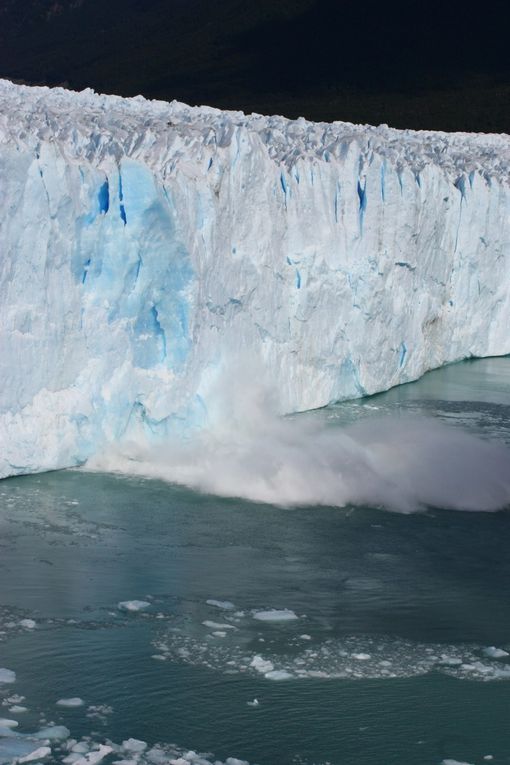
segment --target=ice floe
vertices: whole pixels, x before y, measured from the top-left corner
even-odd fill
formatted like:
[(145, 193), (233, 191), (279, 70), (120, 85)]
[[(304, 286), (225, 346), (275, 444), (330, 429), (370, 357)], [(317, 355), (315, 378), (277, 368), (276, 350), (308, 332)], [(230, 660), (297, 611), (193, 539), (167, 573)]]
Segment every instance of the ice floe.
[(498, 648), (494, 646), (490, 646), (483, 649), (483, 654), (488, 657), (496, 659), (506, 658), (510, 655), (508, 651)]
[(151, 606), (151, 602), (140, 600), (133, 600), (123, 601), (118, 603), (118, 609), (122, 611), (133, 612), (138, 612), (146, 609)]
[(249, 665), (259, 672), (265, 674), (269, 672), (274, 670), (274, 666), (272, 662), (268, 660), (264, 659), (259, 655), (255, 655)]
[(59, 699), (56, 703), (58, 706), (70, 708), (74, 708), (79, 707), (84, 705), (83, 699), (76, 697), (72, 697), (70, 698), (65, 698)]
[(235, 605), (229, 601), (224, 601), (213, 599), (209, 599), (206, 601), (207, 605), (223, 610), (231, 610), (235, 609)]
[(19, 723), (15, 720), (8, 719), (4, 718), (0, 718), (0, 728), (14, 728), (18, 727)]
[(286, 608), (284, 609), (275, 609), (256, 611), (253, 612), (253, 618), (265, 622), (282, 622), (295, 620), (299, 618), (292, 610)]
[(70, 735), (70, 732), (68, 728), (62, 725), (49, 726), (42, 729), (33, 735), (33, 737), (38, 739), (59, 740), (67, 739)]
[(210, 620), (206, 620), (201, 623), (205, 626), (211, 629), (218, 630), (234, 630), (238, 629), (233, 625), (228, 623), (218, 623)]
[(20, 626), (26, 629), (31, 630), (36, 628), (37, 624), (35, 620), (28, 618), (24, 618), (26, 619), (23, 619), (19, 622)]
[(32, 752), (26, 756), (18, 758), (17, 763), (22, 763), (33, 762), (37, 760), (43, 760), (51, 754), (51, 748), (47, 746), (43, 746), (36, 749)]

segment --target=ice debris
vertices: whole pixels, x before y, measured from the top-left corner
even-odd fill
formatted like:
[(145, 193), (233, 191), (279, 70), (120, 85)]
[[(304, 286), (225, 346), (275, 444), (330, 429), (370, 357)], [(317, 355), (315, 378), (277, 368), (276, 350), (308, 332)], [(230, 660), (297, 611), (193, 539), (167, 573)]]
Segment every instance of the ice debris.
[(146, 609), (151, 606), (151, 602), (140, 600), (129, 600), (127, 601), (123, 601), (118, 603), (118, 609), (123, 611), (132, 612), (138, 612)]
[(59, 699), (56, 703), (58, 706), (70, 708), (74, 708), (78, 707), (83, 706), (84, 702), (82, 698), (76, 697), (69, 698), (65, 698)]
[(253, 612), (253, 618), (265, 622), (282, 622), (295, 620), (299, 618), (292, 610), (286, 608), (284, 609), (275, 609), (256, 611)]

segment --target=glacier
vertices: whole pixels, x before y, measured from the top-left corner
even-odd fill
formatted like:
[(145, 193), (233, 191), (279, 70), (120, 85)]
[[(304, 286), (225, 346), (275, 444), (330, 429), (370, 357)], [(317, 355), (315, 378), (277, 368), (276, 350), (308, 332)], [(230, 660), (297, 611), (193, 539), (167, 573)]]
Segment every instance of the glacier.
[(20, 85), (0, 79), (0, 477), (82, 464), (100, 449), (140, 431), (155, 441), (200, 425), (207, 413), (208, 393), (229, 358), (257, 357), (278, 391), (281, 414), (317, 408), (334, 401), (370, 394), (419, 378), (425, 371), (463, 358), (510, 354), (510, 140), (509, 136), (407, 131), (337, 122), (325, 124), (168, 103)]

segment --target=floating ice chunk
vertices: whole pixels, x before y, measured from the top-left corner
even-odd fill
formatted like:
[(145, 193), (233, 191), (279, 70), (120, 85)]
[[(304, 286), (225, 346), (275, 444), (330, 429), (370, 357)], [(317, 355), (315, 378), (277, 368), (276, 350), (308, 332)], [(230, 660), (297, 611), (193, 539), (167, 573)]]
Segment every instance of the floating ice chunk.
[(230, 757), (226, 759), (224, 763), (217, 760), (213, 761), (198, 753), (192, 750), (182, 753), (175, 758), (169, 760), (165, 759), (155, 758), (153, 754), (153, 750), (147, 754), (150, 756), (150, 761), (158, 764), (159, 765), (250, 765), (246, 761)]
[(4, 703), (15, 704), (19, 704), (25, 701), (25, 696), (23, 696), (18, 694), (14, 694), (6, 698)]
[(19, 714), (24, 713), (28, 711), (28, 707), (18, 705), (14, 705), (10, 707), (8, 711), (12, 713), (13, 714)]
[(228, 601), (222, 601), (214, 599), (209, 599), (205, 602), (209, 605), (218, 608), (222, 610), (232, 610), (236, 607), (232, 602)]
[(0, 683), (14, 683), (16, 680), (16, 674), (14, 671), (4, 668), (0, 668)]
[(251, 707), (256, 707), (260, 705), (260, 703), (257, 698), (255, 698), (251, 701), (249, 701), (248, 700), (247, 705)]
[(298, 637), (303, 640), (307, 640), (307, 641), (312, 639), (310, 635), (306, 634), (303, 634)]
[(19, 624), (26, 629), (32, 630), (32, 629), (36, 628), (37, 624), (35, 620), (29, 618), (25, 618), (25, 619), (20, 620)]
[(226, 623), (219, 623), (207, 620), (202, 622), (203, 625), (211, 629), (218, 630), (238, 630), (234, 625)]
[(442, 765), (471, 765), (473, 764), (469, 763), (463, 761), (459, 761), (452, 759), (444, 759), (441, 764)]
[(255, 655), (249, 665), (259, 672), (263, 674), (270, 672), (274, 669), (274, 665), (271, 661), (263, 659), (263, 657), (259, 655)]
[(361, 661), (371, 660), (371, 655), (367, 653), (353, 653), (350, 656), (356, 660)]
[(484, 760), (489, 761), (494, 759), (493, 755), (485, 755), (483, 758)]
[(104, 745), (99, 745), (99, 748), (90, 752), (79, 759), (75, 761), (75, 765), (96, 765), (100, 762), (109, 754), (113, 751), (112, 747)]
[(505, 650), (501, 649), (494, 646), (490, 646), (483, 649), (483, 654), (488, 657), (497, 659), (502, 658), (508, 657), (510, 653)]
[(296, 620), (299, 618), (291, 609), (272, 609), (253, 612), (253, 618), (266, 622), (278, 622)]
[(75, 743), (72, 747), (71, 751), (74, 753), (84, 754), (88, 752), (89, 751), (89, 747), (86, 743), (82, 741), (82, 742)]
[(143, 752), (147, 747), (147, 743), (141, 740), (139, 740), (132, 738), (130, 738), (122, 742), (122, 750), (129, 752)]
[(123, 601), (118, 603), (118, 608), (121, 610), (131, 612), (136, 612), (141, 611), (151, 606), (151, 602), (140, 600), (129, 600), (127, 601)]
[(273, 670), (265, 673), (264, 676), (265, 678), (270, 680), (279, 681), (291, 679), (294, 677), (290, 673), (284, 670)]
[(214, 637), (225, 638), (227, 634), (227, 632), (225, 631), (218, 630), (211, 633)]
[(70, 708), (80, 707), (85, 703), (81, 698), (77, 697), (73, 697), (71, 698), (64, 698), (60, 699), (56, 702), (58, 706)]
[(43, 746), (36, 749), (32, 752), (24, 756), (17, 759), (16, 762), (19, 763), (33, 762), (34, 761), (43, 759), (51, 754), (51, 748), (47, 746)]
[(459, 666), (463, 664), (462, 659), (461, 659), (457, 657), (453, 657), (443, 654), (441, 657), (440, 663), (443, 665), (450, 666)]
[(68, 738), (70, 734), (70, 732), (68, 728), (64, 726), (50, 726), (40, 730), (37, 733), (33, 734), (33, 738), (40, 739), (58, 740), (62, 740)]
[(15, 720), (0, 718), (0, 728), (17, 728), (19, 723)]
[(35, 746), (34, 742), (21, 737), (12, 732), (11, 733), (10, 737), (3, 737), (7, 735), (3, 730), (0, 736), (0, 763), (3, 765), (11, 765), (19, 760), (19, 758), (29, 755), (34, 751)]
[(507, 667), (499, 669), (491, 668), (493, 674), (493, 678), (496, 679), (506, 679), (510, 678), (510, 667), (506, 666)]
[(87, 709), (86, 716), (91, 719), (97, 719), (106, 722), (106, 717), (113, 713), (113, 708), (105, 703), (101, 705), (90, 705)]

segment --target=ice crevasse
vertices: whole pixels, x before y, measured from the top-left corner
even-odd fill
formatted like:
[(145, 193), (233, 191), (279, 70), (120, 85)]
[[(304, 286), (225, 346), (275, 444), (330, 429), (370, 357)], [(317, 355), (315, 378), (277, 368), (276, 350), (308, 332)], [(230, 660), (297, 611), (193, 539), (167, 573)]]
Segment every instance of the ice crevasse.
[(207, 408), (207, 391), (227, 358), (241, 352), (258, 356), (279, 393), (281, 412), (307, 410), (337, 400), (373, 393), (417, 378), (429, 369), (466, 357), (510, 354), (510, 140), (508, 136), (403, 131), (344, 123), (322, 124), (169, 103), (22, 86), (0, 80), (0, 477), (80, 464), (101, 447), (141, 428), (154, 440), (199, 424)]

